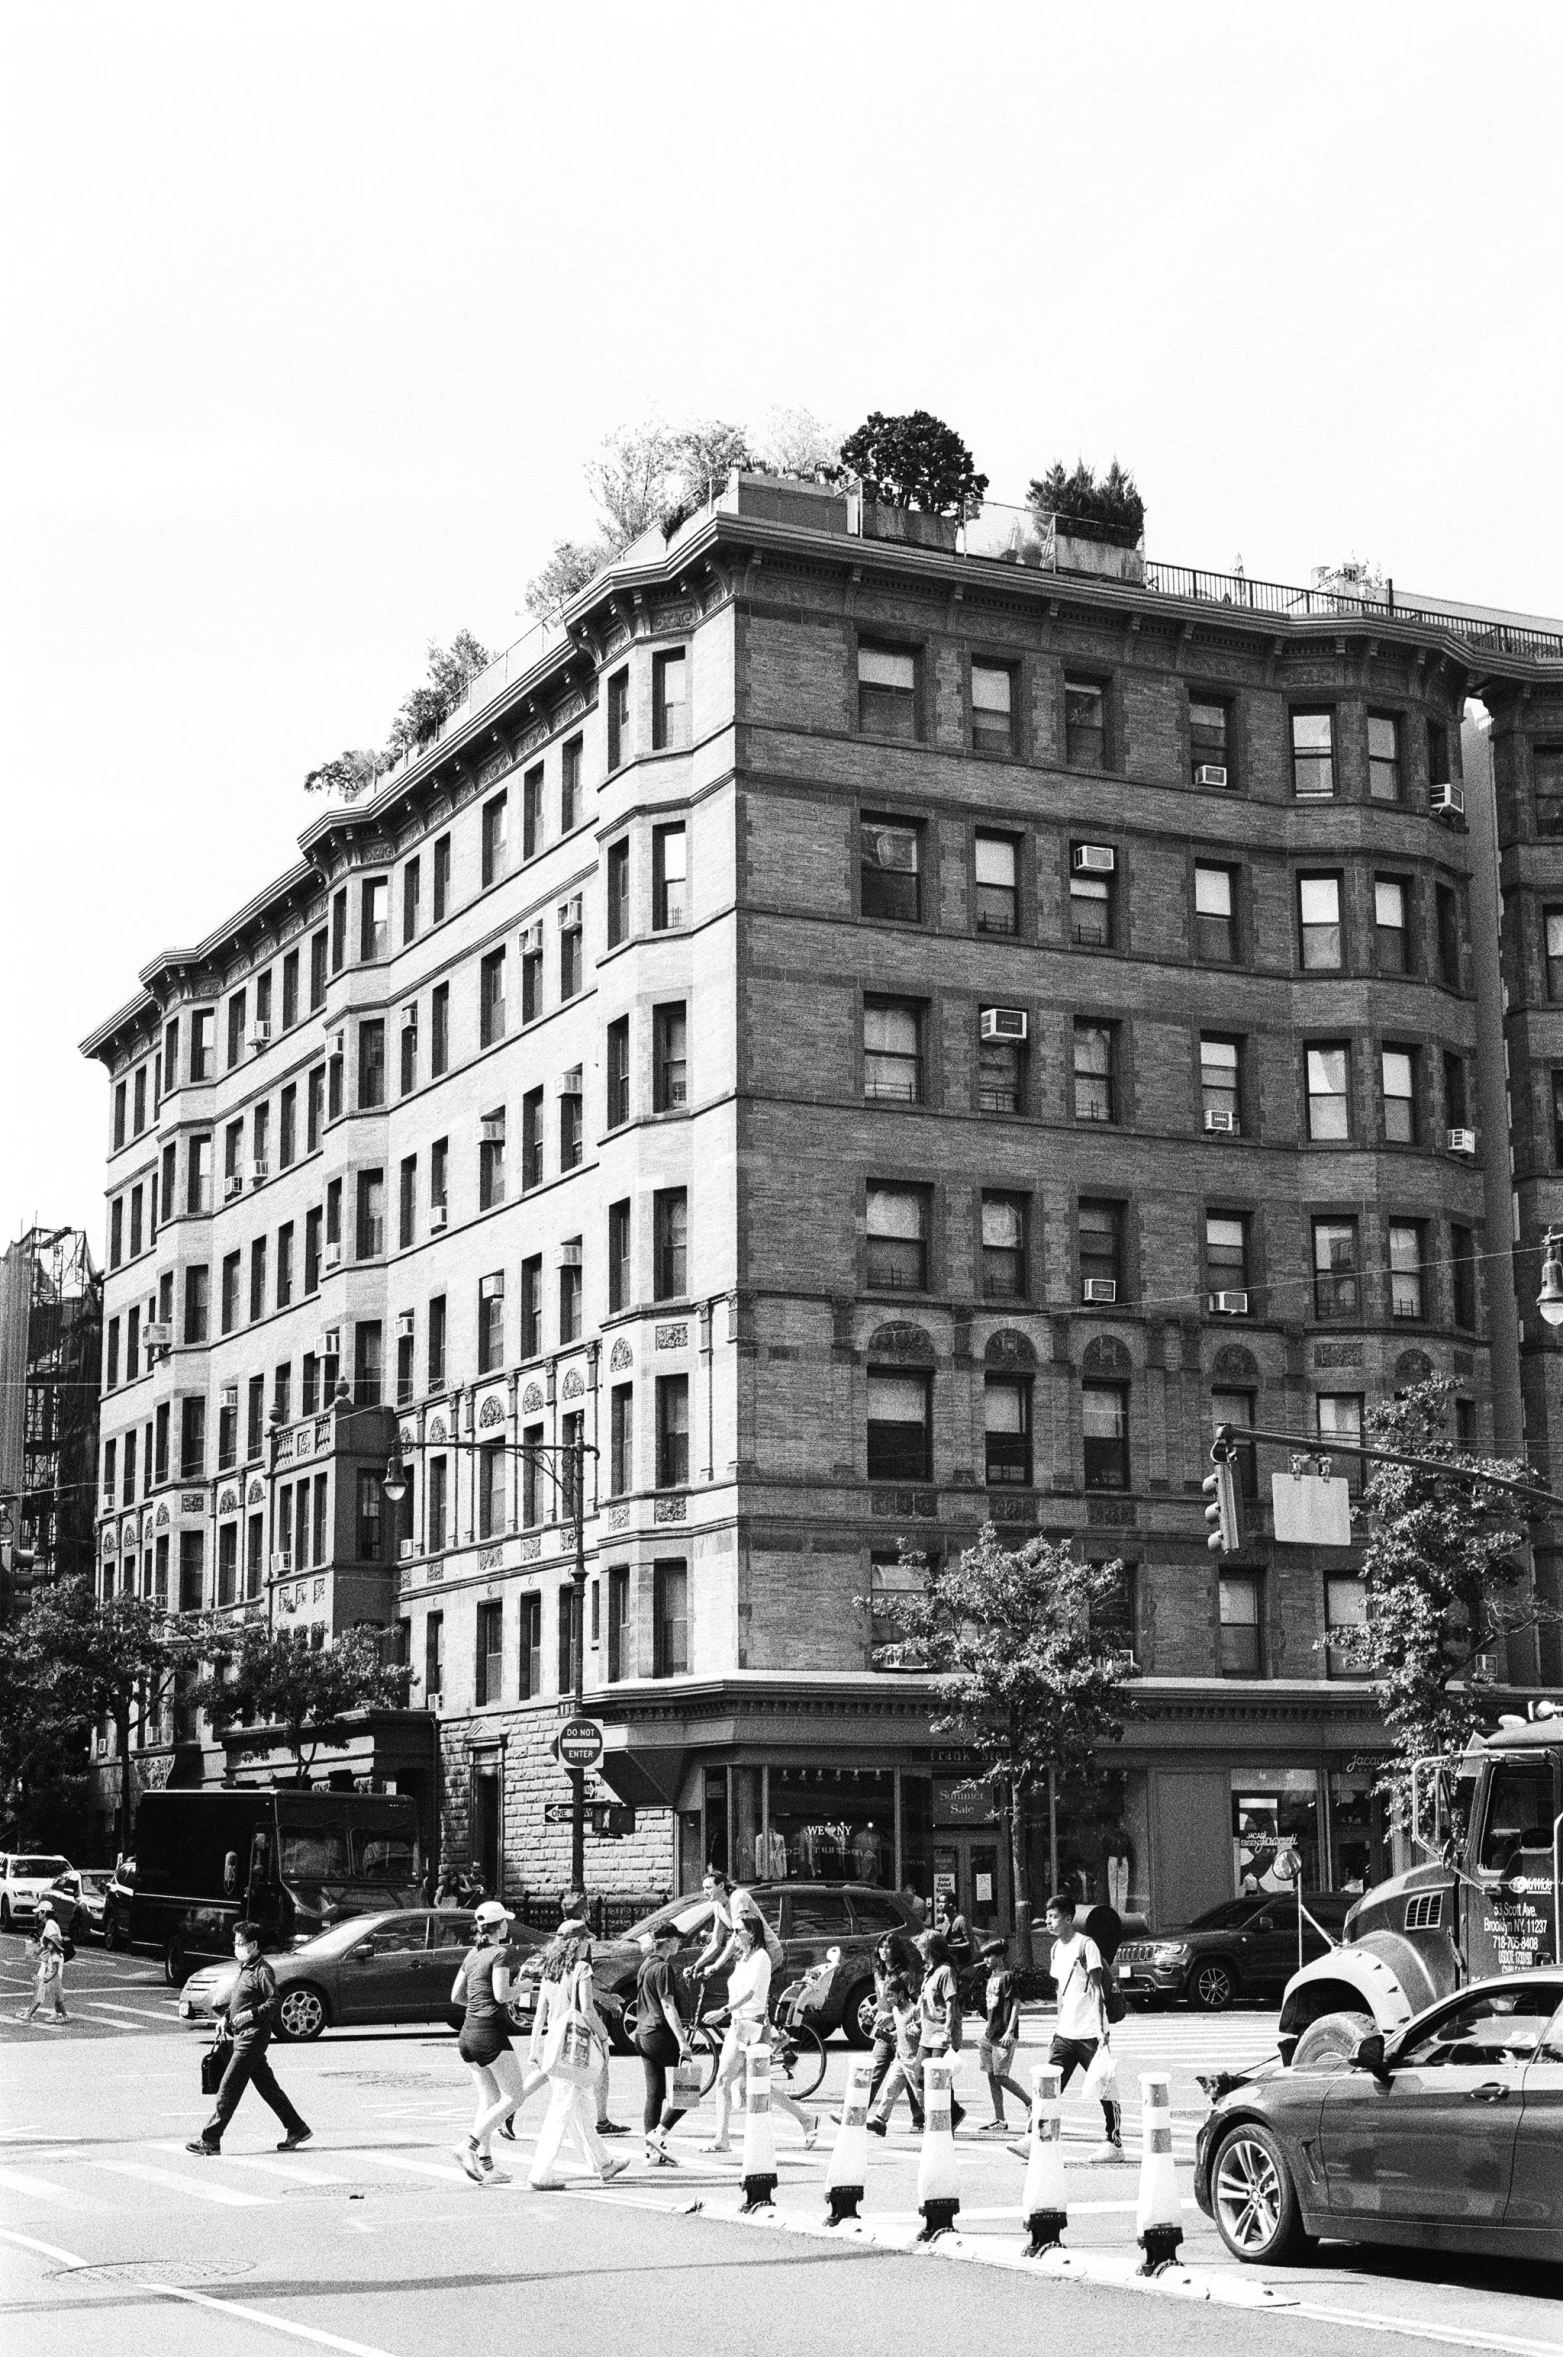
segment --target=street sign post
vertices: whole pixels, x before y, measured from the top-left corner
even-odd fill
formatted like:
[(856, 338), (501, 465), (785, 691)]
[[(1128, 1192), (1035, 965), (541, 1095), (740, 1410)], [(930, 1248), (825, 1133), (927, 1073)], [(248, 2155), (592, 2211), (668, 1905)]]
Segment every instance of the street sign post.
[(575, 1771), (584, 1771), (595, 1767), (604, 1755), (604, 1737), (601, 1725), (590, 1718), (577, 1717), (571, 1719), (560, 1729), (555, 1746), (557, 1755), (562, 1764)]

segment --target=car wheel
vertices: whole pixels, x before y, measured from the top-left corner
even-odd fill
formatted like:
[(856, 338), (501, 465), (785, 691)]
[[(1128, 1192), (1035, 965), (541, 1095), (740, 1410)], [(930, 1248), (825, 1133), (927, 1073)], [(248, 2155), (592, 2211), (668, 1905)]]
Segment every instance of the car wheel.
[(1295, 2187), (1280, 2143), (1269, 2129), (1247, 2122), (1231, 2132), (1218, 2147), (1211, 2170), (1211, 2195), (1216, 2223), (1227, 2248), (1240, 2260), (1254, 2264), (1296, 2261), (1311, 2241), (1304, 2228)]
[(1368, 2014), (1355, 2011), (1340, 2011), (1323, 2015), (1305, 2027), (1296, 2041), (1290, 2067), (1297, 2069), (1328, 2069), (1345, 2067), (1358, 2042), (1373, 2031), (1375, 2024)]
[(293, 2043), (310, 2042), (320, 2037), (329, 2017), (324, 1994), (312, 1984), (302, 1983), (287, 1988), (281, 1995), (277, 2012), (278, 2032), (283, 2041)]
[(858, 2048), (869, 2048), (873, 2043), (877, 2003), (874, 1983), (870, 1980), (861, 1983), (850, 1992), (843, 2007), (842, 2024), (843, 2033), (849, 2045)]
[(163, 1959), (166, 1983), (171, 1986), (180, 1988), (188, 1978), (191, 1968), (182, 1942), (176, 1934), (166, 1941)]
[(1203, 2011), (1221, 2011), (1232, 2005), (1237, 1992), (1236, 1979), (1232, 1967), (1220, 1958), (1200, 1959), (1191, 1970), (1188, 1983), (1188, 1995), (1193, 2005)]

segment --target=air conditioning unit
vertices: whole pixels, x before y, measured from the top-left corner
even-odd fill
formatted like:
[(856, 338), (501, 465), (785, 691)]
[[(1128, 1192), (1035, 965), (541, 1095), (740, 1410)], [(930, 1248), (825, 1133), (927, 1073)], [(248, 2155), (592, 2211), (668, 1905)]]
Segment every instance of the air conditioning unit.
[(504, 1114), (500, 1113), (482, 1117), (480, 1127), (482, 1141), (488, 1143), (504, 1143), (506, 1135), (506, 1122)]
[(1095, 844), (1079, 844), (1074, 847), (1072, 862), (1075, 873), (1111, 874), (1115, 871), (1116, 855), (1114, 848)]
[(415, 1000), (402, 1005), (401, 1012), (404, 1028), (416, 1029), (418, 1020), (418, 1004)]
[(243, 1181), (242, 1174), (236, 1171), (227, 1175), (225, 1182), (225, 1199), (230, 1200), (240, 1195), (243, 1189)]
[(579, 928), (582, 923), (582, 896), (577, 894), (559, 904), (558, 917), (561, 930)]
[(1222, 1290), (1207, 1296), (1207, 1308), (1211, 1315), (1246, 1316), (1249, 1310), (1249, 1296), (1246, 1290)]
[(1237, 1134), (1239, 1126), (1238, 1116), (1234, 1111), (1206, 1109), (1204, 1116), (1204, 1126), (1206, 1131), (1212, 1133)]
[(320, 1354), (324, 1359), (340, 1358), (340, 1329), (328, 1329), (323, 1332), (321, 1339)]
[(1430, 812), (1434, 817), (1443, 818), (1464, 817), (1465, 799), (1462, 786), (1451, 783), (1444, 783), (1433, 787), (1430, 796)]
[(448, 1219), (448, 1207), (444, 1202), (431, 1204), (429, 1212), (429, 1226), (432, 1233), (446, 1228)]
[(404, 1538), (398, 1542), (398, 1555), (401, 1560), (408, 1560), (414, 1557), (416, 1550), (416, 1541)]
[(339, 1057), (345, 1055), (346, 1047), (346, 1031), (345, 1026), (336, 1025), (327, 1027), (327, 1048), (330, 1055)]
[(1111, 1305), (1117, 1301), (1117, 1287), (1115, 1279), (1087, 1278), (1082, 1281), (1082, 1299), (1085, 1303)]
[(257, 1186), (262, 1184), (269, 1178), (269, 1162), (264, 1159), (257, 1159), (252, 1161), (250, 1170), (251, 1184)]
[(581, 1096), (582, 1092), (582, 1067), (578, 1065), (566, 1070), (559, 1075), (556, 1082), (556, 1093), (560, 1098)]
[(560, 1243), (557, 1249), (555, 1265), (560, 1268), (579, 1268), (582, 1264), (582, 1248), (580, 1238)]
[(237, 1382), (221, 1386), (220, 1395), (220, 1403), (223, 1408), (237, 1409), (239, 1398), (239, 1388)]
[(993, 1007), (981, 1009), (979, 1027), (981, 1040), (1025, 1042), (1028, 1035), (1028, 1016), (1024, 1010), (1004, 1007)]
[(1225, 765), (1207, 763), (1198, 765), (1194, 772), (1194, 782), (1197, 787), (1223, 790), (1227, 789), (1229, 773)]
[(523, 927), (520, 936), (521, 955), (541, 954), (543, 945), (543, 925), (540, 919)]
[(171, 1350), (173, 1329), (171, 1323), (162, 1323), (152, 1322), (143, 1326), (143, 1342), (146, 1349)]
[(269, 1045), (271, 1037), (271, 1026), (269, 1022), (259, 1020), (251, 1025), (247, 1037), (248, 1045), (252, 1051), (259, 1051)]
[(292, 1573), (292, 1555), (290, 1550), (273, 1550), (270, 1555), (270, 1571), (273, 1576), (286, 1576)]
[(341, 1266), (343, 1254), (341, 1241), (328, 1241), (324, 1248), (324, 1264), (327, 1269), (334, 1269)]
[(412, 1338), (415, 1331), (414, 1312), (397, 1313), (396, 1330), (398, 1338)]
[(1478, 1137), (1476, 1130), (1465, 1128), (1449, 1128), (1446, 1133), (1447, 1149), (1452, 1153), (1474, 1156), (1477, 1150)]

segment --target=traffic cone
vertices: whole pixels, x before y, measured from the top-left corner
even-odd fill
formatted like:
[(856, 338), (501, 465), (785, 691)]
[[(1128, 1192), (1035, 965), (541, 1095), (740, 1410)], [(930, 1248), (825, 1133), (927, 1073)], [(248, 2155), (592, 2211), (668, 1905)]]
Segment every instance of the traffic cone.
[(1136, 2211), (1137, 2236), (1145, 2257), (1137, 2272), (1148, 2277), (1175, 2263), (1182, 2238), (1181, 2211), (1174, 2166), (1170, 2106), (1170, 2078), (1163, 2074), (1144, 2074), (1141, 2079), (1143, 2145)]
[(1037, 2066), (1032, 2069), (1032, 2098), (1028, 2155), (1022, 2205), (1023, 2221), (1030, 2238), (1024, 2255), (1033, 2257), (1060, 2245), (1067, 2222), (1067, 2204), (1061, 2142), (1060, 2073), (1055, 2067)]
[(770, 2101), (771, 2050), (767, 2042), (748, 2046), (745, 2058), (746, 2103), (742, 2159), (742, 2189), (745, 2197), (740, 2214), (748, 2214), (765, 2207), (774, 2207), (772, 2198), (778, 2179)]
[(949, 2055), (929, 2058), (923, 2065), (924, 2129), (917, 2181), (918, 2205), (924, 2224), (916, 2239), (920, 2243), (931, 2242), (941, 2233), (952, 2231), (960, 2205), (952, 2126), (952, 2098), (953, 2060)]
[(846, 2219), (856, 2219), (866, 2180), (867, 2146), (867, 2118), (870, 2101), (873, 2065), (871, 2056), (855, 2057), (849, 2064), (841, 2112), (841, 2124), (830, 2155), (825, 2184), (830, 2213), (825, 2223), (833, 2227)]

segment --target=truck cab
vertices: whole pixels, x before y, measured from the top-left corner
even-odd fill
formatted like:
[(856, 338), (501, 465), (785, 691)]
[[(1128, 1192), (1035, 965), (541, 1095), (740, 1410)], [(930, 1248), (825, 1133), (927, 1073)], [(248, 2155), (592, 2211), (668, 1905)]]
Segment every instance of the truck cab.
[(1489, 1736), (1476, 1738), (1452, 1774), (1449, 1762), (1418, 1762), (1412, 1778), (1412, 1835), (1427, 1860), (1365, 1893), (1345, 1920), (1343, 1944), (1299, 1970), (1287, 1984), (1281, 2011), (1280, 2050), (1283, 2061), (1305, 2066), (1350, 2053), (1359, 2038), (1376, 2029), (1387, 2033), (1466, 1982), (1563, 1961), (1563, 1707), (1541, 1700), (1528, 1717), (1506, 1716)]

